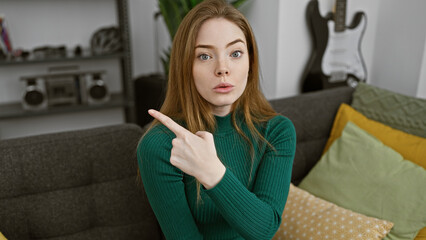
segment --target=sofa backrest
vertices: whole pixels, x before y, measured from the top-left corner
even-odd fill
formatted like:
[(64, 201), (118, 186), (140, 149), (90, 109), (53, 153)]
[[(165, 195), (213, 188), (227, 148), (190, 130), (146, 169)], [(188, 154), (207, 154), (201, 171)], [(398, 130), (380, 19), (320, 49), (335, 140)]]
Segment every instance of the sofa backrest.
[[(0, 230), (7, 238), (20, 240), (35, 239), (53, 239), (57, 240), (68, 239), (161, 239), (162, 234), (145, 194), (142, 184), (138, 184), (136, 173), (137, 165), (135, 149), (143, 131), (136, 125), (123, 124), (121, 125), (13, 139), (0, 141)], [(298, 184), (320, 158), (324, 146), (327, 140), (337, 109), (342, 102), (351, 103), (353, 88), (343, 87), (300, 95), (294, 97), (272, 100), (271, 103), (275, 110), (287, 117), (294, 123), (297, 135), (297, 147), (293, 168), (292, 183)]]
[(292, 178), (292, 182), (297, 185), (306, 175), (320, 158), (324, 147), (329, 135), (334, 119), (336, 113), (341, 103), (350, 103), (352, 99), (353, 88), (347, 87), (341, 87), (298, 95), (294, 97), (278, 99), (270, 101), (274, 109), (278, 112), (289, 118), (295, 126), (296, 130), (297, 142), (296, 153), (293, 166)]
[(137, 173), (136, 146), (143, 132), (138, 126), (129, 124), (113, 126), (5, 140), (0, 141), (0, 231), (10, 240), (33, 239), (53, 239), (57, 240), (68, 239), (161, 239), (161, 231), (146, 197), (142, 184), (137, 185)]

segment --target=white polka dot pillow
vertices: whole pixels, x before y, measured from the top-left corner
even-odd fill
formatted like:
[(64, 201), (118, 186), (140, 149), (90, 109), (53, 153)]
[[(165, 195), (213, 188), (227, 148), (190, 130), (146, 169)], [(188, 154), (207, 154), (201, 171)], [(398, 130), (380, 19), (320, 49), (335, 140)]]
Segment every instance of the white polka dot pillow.
[(282, 217), (282, 222), (273, 240), (290, 239), (301, 240), (320, 239), (341, 240), (358, 239), (381, 239), (388, 234), (393, 225), (391, 222), (370, 217), (342, 208), (332, 203), (316, 197), (309, 193), (291, 184), (287, 202)]

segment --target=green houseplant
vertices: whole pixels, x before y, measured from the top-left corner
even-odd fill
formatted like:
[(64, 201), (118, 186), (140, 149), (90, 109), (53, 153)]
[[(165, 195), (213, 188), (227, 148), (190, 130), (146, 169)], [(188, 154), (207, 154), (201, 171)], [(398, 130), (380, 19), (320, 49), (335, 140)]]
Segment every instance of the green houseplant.
[[(188, 12), (195, 6), (204, 0), (158, 0), (159, 7), (161, 15), (162, 15), (168, 30), (170, 37), (172, 41), (179, 26), (181, 22)], [(161, 58), (165, 74), (168, 75), (170, 54), (171, 49), (170, 47), (166, 50), (164, 50), (164, 54)], [(232, 5), (237, 8), (247, 0), (226, 0)]]

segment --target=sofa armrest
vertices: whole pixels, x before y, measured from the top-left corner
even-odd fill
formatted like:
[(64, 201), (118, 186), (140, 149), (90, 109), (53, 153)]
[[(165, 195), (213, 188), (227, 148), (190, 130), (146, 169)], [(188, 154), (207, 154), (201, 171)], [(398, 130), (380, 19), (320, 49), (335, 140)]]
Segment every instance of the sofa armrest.
[(143, 131), (137, 126), (130, 123), (112, 126), (34, 136), (0, 141), (0, 230), (9, 239), (44, 239), (48, 238), (61, 239), (160, 239), (161, 231), (147, 199), (142, 184), (137, 185), (137, 171), (136, 148)]

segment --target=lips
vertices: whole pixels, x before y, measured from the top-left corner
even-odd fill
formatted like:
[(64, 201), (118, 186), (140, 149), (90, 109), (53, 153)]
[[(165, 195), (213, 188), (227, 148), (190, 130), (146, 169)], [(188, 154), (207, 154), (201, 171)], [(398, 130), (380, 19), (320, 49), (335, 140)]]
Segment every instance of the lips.
[(234, 87), (232, 84), (226, 83), (222, 83), (218, 84), (218, 85), (214, 87), (214, 91), (220, 93), (226, 93), (232, 91)]

